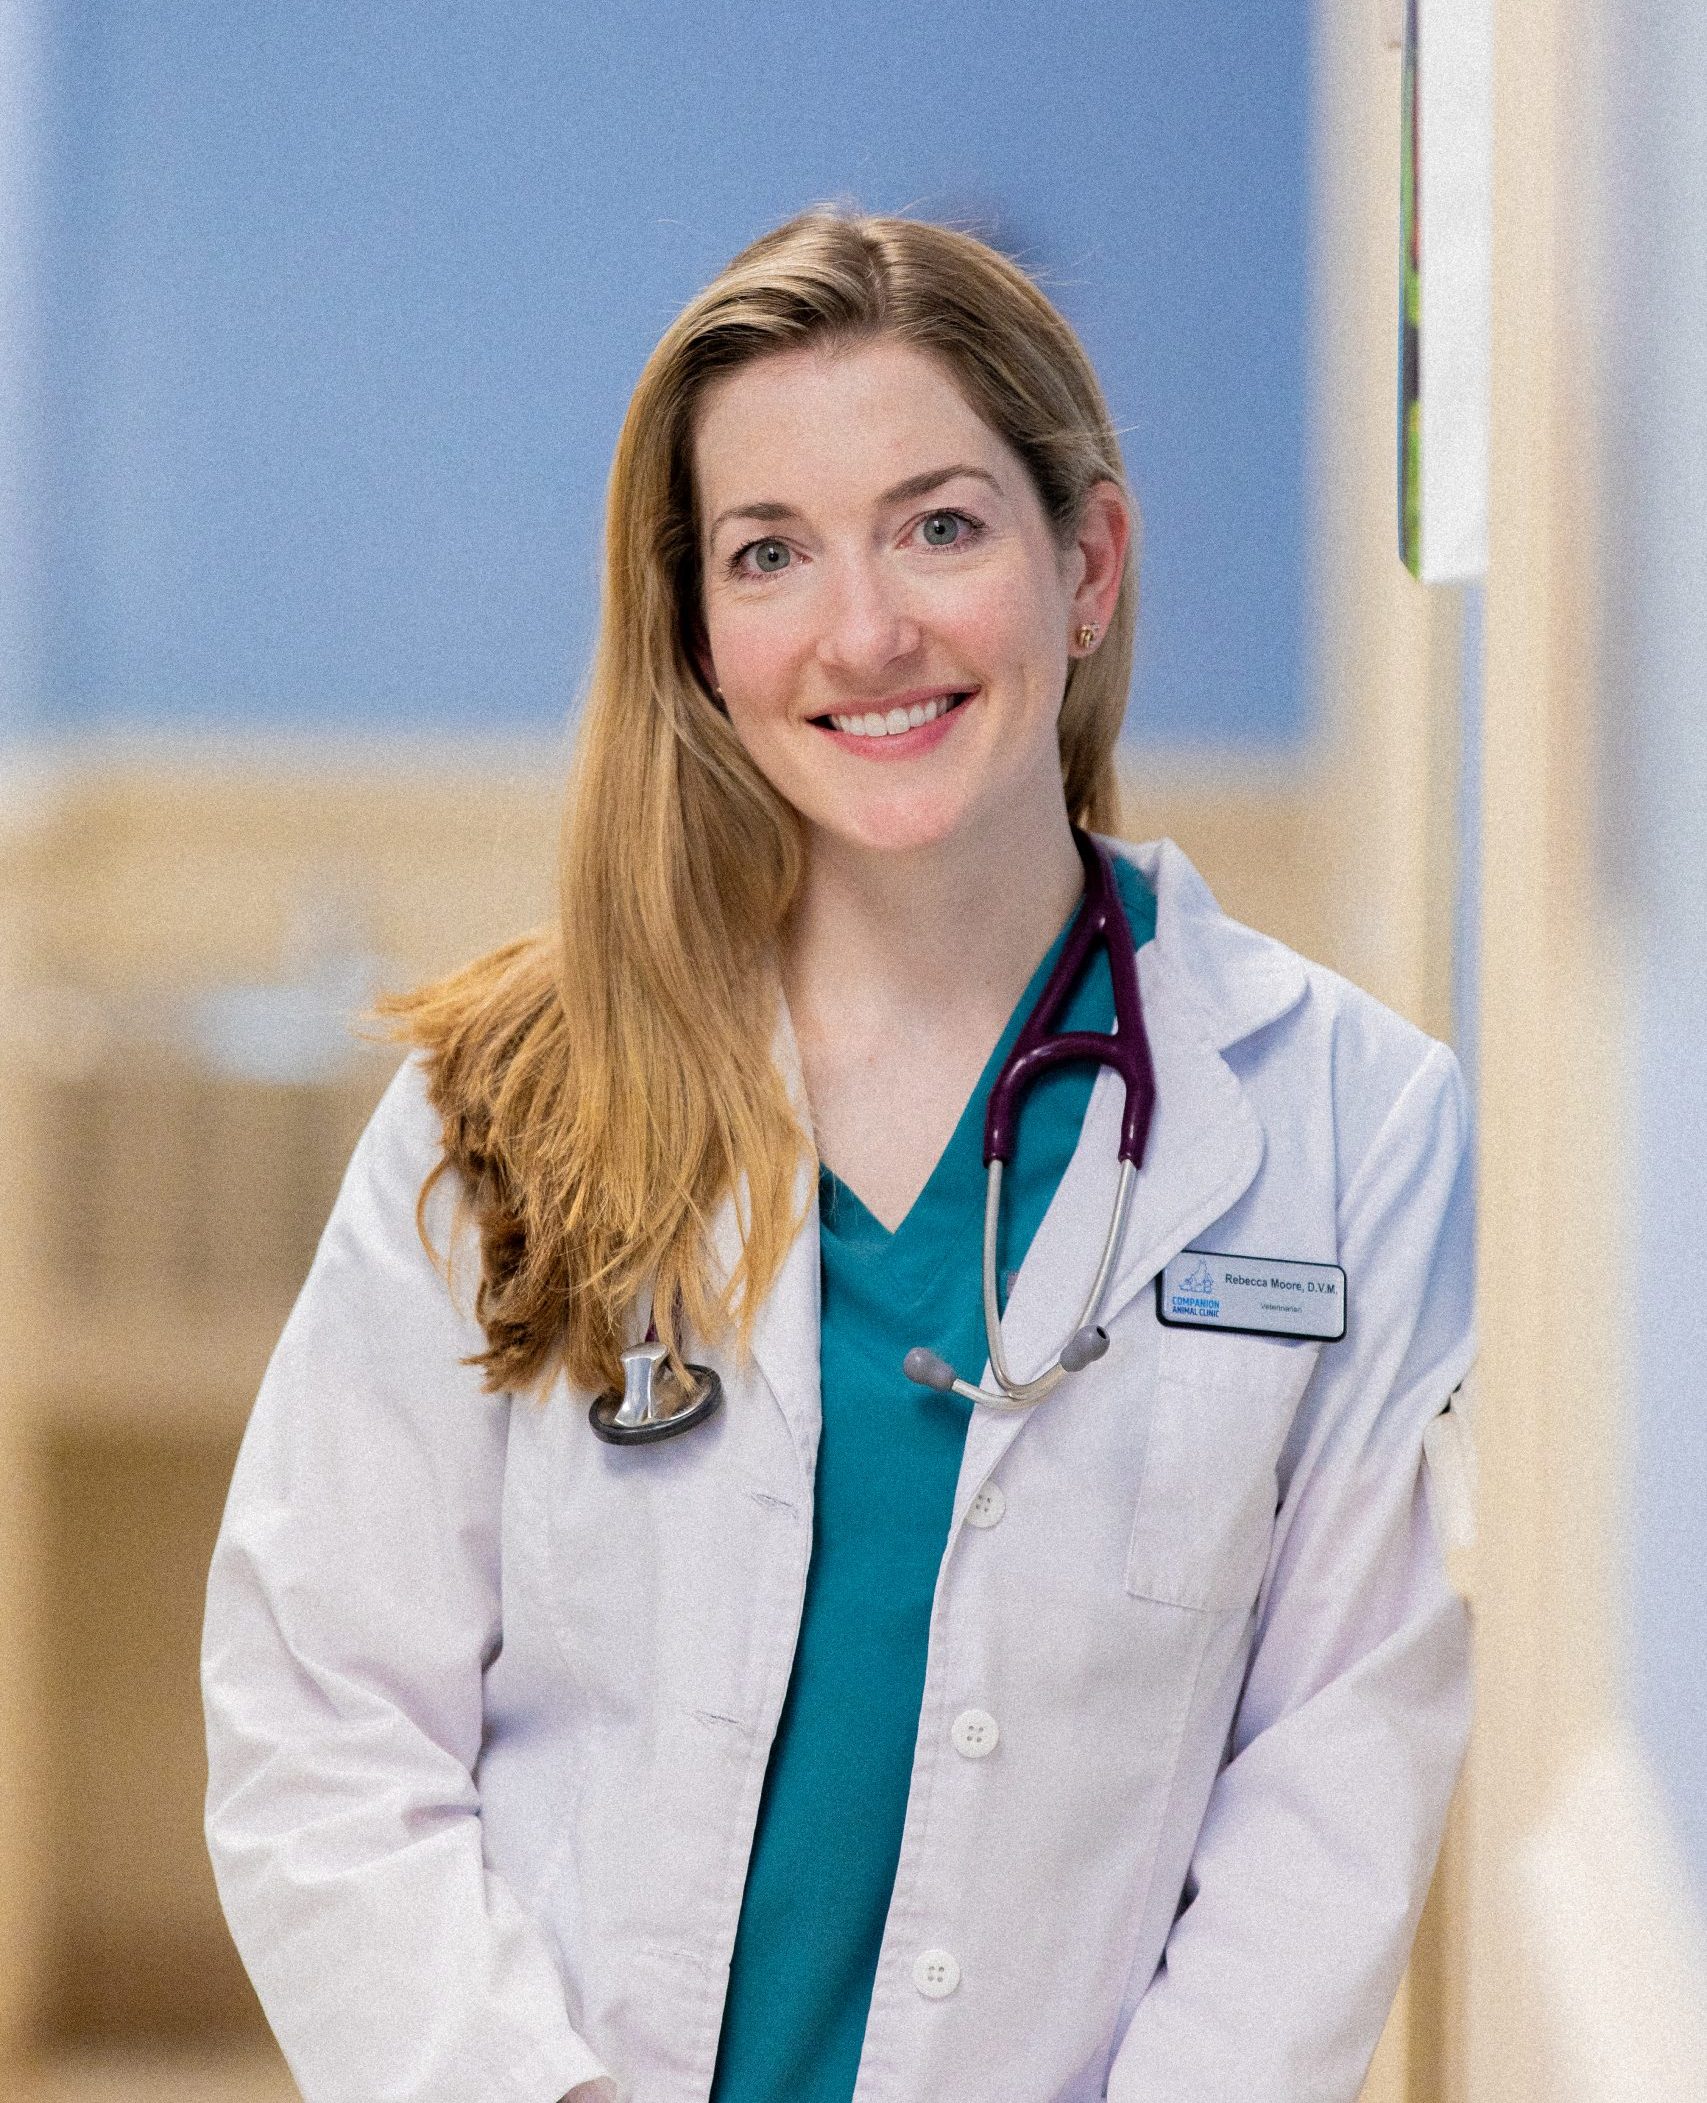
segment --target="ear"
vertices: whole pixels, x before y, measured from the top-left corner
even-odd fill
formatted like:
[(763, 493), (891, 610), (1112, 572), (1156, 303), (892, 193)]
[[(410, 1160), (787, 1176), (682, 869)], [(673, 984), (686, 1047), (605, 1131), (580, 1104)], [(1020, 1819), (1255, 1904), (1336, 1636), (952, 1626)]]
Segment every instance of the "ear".
[[(1068, 556), (1069, 581), (1077, 574), (1070, 605), (1070, 628), (1091, 627), (1100, 640), (1113, 616), (1132, 539), (1132, 513), (1126, 496), (1114, 482), (1101, 480), (1088, 492)], [(1073, 654), (1083, 654), (1075, 645)]]

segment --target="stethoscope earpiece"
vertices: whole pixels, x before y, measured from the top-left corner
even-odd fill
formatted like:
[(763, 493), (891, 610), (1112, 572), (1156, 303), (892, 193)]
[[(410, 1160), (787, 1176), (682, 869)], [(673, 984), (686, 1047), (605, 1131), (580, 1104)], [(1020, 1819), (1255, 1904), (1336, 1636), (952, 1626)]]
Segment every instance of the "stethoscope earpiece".
[(1110, 1343), (1107, 1333), (1100, 1325), (1082, 1327), (1075, 1331), (1062, 1348), (1059, 1361), (1064, 1371), (1075, 1372), (1100, 1359), (1106, 1354)]
[(954, 1389), (956, 1377), (953, 1367), (937, 1353), (924, 1346), (916, 1346), (907, 1352), (903, 1361), (903, 1371), (909, 1381), (946, 1394)]

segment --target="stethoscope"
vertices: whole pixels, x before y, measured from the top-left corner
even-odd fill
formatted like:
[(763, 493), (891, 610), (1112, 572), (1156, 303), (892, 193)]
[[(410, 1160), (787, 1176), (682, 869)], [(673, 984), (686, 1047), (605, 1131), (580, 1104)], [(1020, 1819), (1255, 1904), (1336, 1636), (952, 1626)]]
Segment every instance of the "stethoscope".
[[(1154, 1074), (1140, 997), (1132, 933), (1107, 851), (1099, 842), (1076, 828), (1073, 837), (1085, 870), (1085, 891), (1058, 961), (991, 1088), (986, 1114), (983, 1156), (987, 1172), (982, 1271), (984, 1320), (990, 1371), (999, 1392), (965, 1380), (937, 1353), (922, 1345), (907, 1351), (902, 1368), (909, 1381), (1007, 1413), (1029, 1408), (1049, 1394), (1066, 1376), (1101, 1358), (1108, 1348), (1108, 1333), (1096, 1323), (1131, 1210), (1155, 1102)], [(1125, 1101), (1118, 1155), (1120, 1169), (1108, 1234), (1081, 1314), (1053, 1362), (1029, 1381), (1013, 1378), (1000, 1333), (997, 1263), (1003, 1171), (1014, 1155), (1020, 1097), (1043, 1073), (1059, 1064), (1086, 1061), (1115, 1069), (1123, 1081)], [(687, 1364), (687, 1386), (670, 1375), (665, 1348), (650, 1331), (646, 1341), (623, 1352), (624, 1388), (601, 1393), (589, 1406), (592, 1429), (610, 1443), (643, 1443), (682, 1433), (712, 1415), (723, 1400), (720, 1377), (708, 1366)], [(1108, 960), (1116, 1025), (1112, 1033), (1054, 1030), (1092, 950), (1100, 942)]]

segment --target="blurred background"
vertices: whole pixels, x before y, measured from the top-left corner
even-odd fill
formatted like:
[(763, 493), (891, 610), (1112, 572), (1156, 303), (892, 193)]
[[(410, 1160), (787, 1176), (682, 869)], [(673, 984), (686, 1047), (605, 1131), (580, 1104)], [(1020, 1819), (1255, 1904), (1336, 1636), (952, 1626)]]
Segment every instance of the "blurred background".
[(205, 1569), (246, 1409), (389, 1057), (350, 1032), (371, 994), (456, 962), (549, 913), (558, 788), (594, 621), (602, 486), (627, 395), (658, 332), (736, 247), (804, 204), (831, 197), (965, 223), (1020, 257), (1079, 328), (1103, 377), (1145, 516), (1142, 633), (1126, 757), (1129, 832), (1178, 837), (1232, 911), (1345, 971), (1460, 1049), (1480, 1101), (1484, 1218), (1480, 1537), (1453, 1552), (1479, 1631), (1479, 1734), (1416, 1955), (1370, 2077), (1369, 2103), (1707, 2096), (1701, 1897), (1707, 1886), (1707, 1450), (1703, 1238), (1707, 663), (1707, 28), (1608, 0), (1534, 0), (1495, 23), (1493, 428), (1487, 585), (1420, 585), (1394, 552), (1401, 7), (1392, 0), (1084, 0), (1077, 8), (782, 10), (619, 0), (602, 7), (0, 0), (0, 1144), (0, 2096), (284, 2101), (293, 2094), (222, 1925), (199, 1831), (204, 1770), (195, 1665)]

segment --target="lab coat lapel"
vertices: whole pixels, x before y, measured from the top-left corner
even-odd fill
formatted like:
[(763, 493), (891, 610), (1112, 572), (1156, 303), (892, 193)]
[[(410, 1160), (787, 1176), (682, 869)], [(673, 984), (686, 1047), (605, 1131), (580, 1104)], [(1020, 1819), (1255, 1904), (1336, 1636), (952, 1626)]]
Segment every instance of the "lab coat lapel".
[[(1157, 937), (1138, 951), (1139, 982), (1156, 1083), (1156, 1107), (1123, 1243), (1099, 1319), (1110, 1322), (1179, 1250), (1230, 1207), (1254, 1180), (1264, 1153), (1262, 1125), (1222, 1051), (1293, 1005), (1305, 989), (1302, 967), (1288, 957), (1274, 967), (1270, 948), (1220, 914), (1202, 881), (1178, 849), (1166, 843), (1126, 852), (1145, 870), (1157, 893)], [(1015, 1376), (1031, 1378), (1055, 1357), (1079, 1311), (1101, 1255), (1115, 1198), (1124, 1091), (1117, 1074), (1105, 1068), (1096, 1081), (1073, 1156), (1020, 1269), (1001, 1327)], [(1031, 1414), (976, 1408), (969, 1428), (962, 1488), (969, 1497)]]

